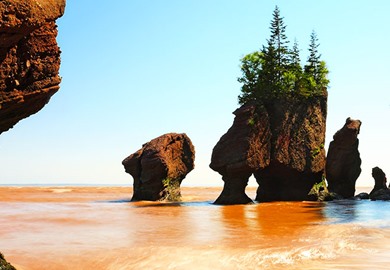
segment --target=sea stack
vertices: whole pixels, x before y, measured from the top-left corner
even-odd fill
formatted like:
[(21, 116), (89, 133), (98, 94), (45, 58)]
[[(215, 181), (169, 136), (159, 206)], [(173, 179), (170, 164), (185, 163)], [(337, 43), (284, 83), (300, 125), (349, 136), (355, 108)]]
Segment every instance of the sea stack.
[(390, 189), (387, 188), (387, 179), (385, 174), (382, 169), (378, 167), (374, 167), (372, 170), (372, 177), (374, 178), (375, 184), (375, 185), (372, 191), (370, 192), (369, 197), (372, 200), (390, 200)]
[(355, 193), (355, 183), (361, 172), (361, 163), (360, 154), (358, 148), (359, 144), (359, 140), (357, 137), (360, 131), (361, 124), (361, 120), (354, 120), (348, 117), (343, 127), (334, 134), (332, 143), (330, 143), (326, 161), (326, 176), (328, 184), (328, 188), (330, 192), (333, 192), (345, 198), (352, 198)]
[(327, 95), (301, 99), (281, 98), (259, 105), (250, 105), (246, 104), (234, 112), (236, 116), (232, 127), (221, 138), (213, 150), (210, 167), (221, 174), (225, 184), (222, 193), (215, 203), (220, 204), (238, 204), (252, 202), (245, 194), (245, 188), (249, 178), (253, 173), (259, 186), (257, 192), (256, 201), (292, 201), (308, 199), (308, 194), (315, 183), (321, 182), (325, 167), (325, 152), (324, 148), (327, 110)]
[(213, 149), (210, 167), (211, 168), (221, 174), (224, 182), (224, 187), (222, 192), (215, 202), (217, 204), (242, 204), (251, 203), (252, 201), (245, 193), (245, 189), (247, 185), (249, 178), (254, 172), (269, 165), (270, 161), (270, 154), (271, 146), (270, 141), (271, 135), (268, 112), (263, 108), (258, 108), (253, 104), (247, 104), (233, 112), (235, 116), (234, 122), (232, 126), (225, 135), (224, 134)]
[(158, 137), (143, 145), (141, 149), (124, 159), (122, 163), (126, 172), (130, 174), (134, 179), (132, 201), (138, 201), (143, 200), (156, 201), (166, 199), (172, 201), (176, 201), (180, 200), (180, 184), (186, 176), (194, 167), (195, 152), (193, 144), (186, 134), (169, 133)]
[(19, 121), (37, 112), (47, 104), (51, 96), (58, 91), (61, 79), (58, 74), (60, 65), (60, 50), (56, 42), (57, 30), (55, 20), (63, 15), (65, 7), (65, 0), (9, 0), (0, 2), (0, 134), (10, 129)]

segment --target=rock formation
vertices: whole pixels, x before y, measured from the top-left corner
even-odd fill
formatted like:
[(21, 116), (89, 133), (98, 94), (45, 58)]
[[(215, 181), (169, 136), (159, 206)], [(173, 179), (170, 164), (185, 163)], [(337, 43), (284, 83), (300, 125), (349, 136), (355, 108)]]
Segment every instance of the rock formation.
[(232, 114), (236, 115), (233, 125), (224, 136), (223, 135), (213, 150), (210, 167), (221, 174), (225, 183), (222, 193), (216, 201), (215, 204), (243, 204), (253, 202), (244, 192), (250, 176), (260, 168), (264, 168), (269, 165), (270, 159), (270, 150), (271, 146), (270, 141), (271, 134), (268, 123), (269, 119), (267, 112), (264, 108), (257, 110), (255, 105), (251, 105), (245, 105), (238, 109)]
[(0, 253), (0, 269), (3, 270), (16, 270), (16, 268), (15, 268), (10, 264), (6, 261), (2, 253)]
[(60, 51), (56, 42), (57, 29), (55, 20), (64, 14), (65, 0), (8, 0), (0, 2), (0, 134), (10, 129), (19, 121), (39, 111), (49, 100), (52, 95), (58, 91), (61, 80), (58, 74), (60, 63)]
[(185, 177), (194, 167), (195, 151), (191, 141), (186, 134), (169, 133), (156, 138), (145, 144), (141, 149), (124, 159), (122, 163), (127, 173), (131, 174), (134, 179), (134, 193), (131, 201), (148, 200), (153, 201), (166, 199), (171, 200), (180, 200), (180, 184)]
[(333, 137), (333, 141), (330, 143), (326, 163), (326, 175), (329, 191), (336, 193), (344, 198), (350, 198), (354, 196), (355, 192), (355, 183), (361, 172), (361, 167), (360, 169), (361, 161), (358, 149), (359, 141), (357, 137), (360, 131), (361, 121), (357, 120), (352, 120), (351, 118), (347, 118), (344, 126), (338, 131), (337, 131)]
[(385, 174), (382, 169), (378, 167), (374, 167), (372, 170), (372, 175), (375, 181), (375, 185), (373, 189), (369, 194), (369, 198), (373, 200), (390, 200), (390, 189), (387, 188), (387, 179)]
[(210, 167), (221, 174), (225, 183), (222, 193), (215, 203), (222, 204), (235, 204), (246, 203), (251, 201), (245, 194), (245, 189), (250, 175), (254, 174), (259, 186), (255, 201), (300, 200), (308, 199), (308, 194), (315, 183), (321, 182), (325, 164), (325, 153), (324, 148), (327, 106), (326, 96), (306, 99), (278, 99), (268, 104), (260, 105), (244, 105), (234, 113), (236, 115), (233, 125), (214, 147)]

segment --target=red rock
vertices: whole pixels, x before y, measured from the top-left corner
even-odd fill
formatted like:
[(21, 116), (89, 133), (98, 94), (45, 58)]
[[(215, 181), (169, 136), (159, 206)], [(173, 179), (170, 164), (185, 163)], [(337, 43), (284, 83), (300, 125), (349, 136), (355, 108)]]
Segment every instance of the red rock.
[(156, 138), (147, 143), (139, 150), (123, 160), (123, 164), (127, 173), (131, 174), (134, 179), (134, 188), (133, 201), (145, 200), (149, 200), (153, 201), (166, 199), (171, 200), (178, 200), (180, 197), (180, 185), (182, 181), (186, 176), (194, 167), (195, 151), (191, 141), (186, 134), (169, 133)]
[(272, 104), (258, 105), (245, 105), (234, 112), (236, 116), (232, 126), (225, 135), (223, 135), (213, 150), (210, 167), (221, 174), (224, 182), (224, 189), (215, 203), (220, 204), (239, 204), (248, 203), (252, 201), (244, 192), (249, 178), (253, 173), (259, 185), (257, 192), (256, 201), (303, 200), (308, 199), (308, 194), (313, 185), (321, 181), (325, 165), (325, 152), (323, 148), (325, 137), (326, 115), (327, 104), (326, 97), (320, 97), (304, 100), (294, 100), (276, 99)]
[(294, 201), (309, 200), (308, 194), (315, 183), (321, 182), (325, 167), (325, 152), (324, 147), (325, 139), (327, 108), (327, 96), (307, 99), (279, 99), (267, 106), (267, 110), (270, 116), (271, 144), (271, 158), (269, 166), (263, 169), (256, 171), (254, 175), (259, 185), (257, 192), (256, 201)]
[(243, 204), (253, 202), (245, 193), (245, 188), (251, 175), (256, 171), (269, 165), (270, 159), (270, 148), (271, 150), (270, 139), (271, 135), (268, 123), (269, 119), (267, 112), (262, 108), (256, 109), (255, 105), (245, 105), (238, 109), (232, 114), (236, 115), (232, 126), (225, 135), (224, 134), (213, 149), (210, 167), (221, 174), (225, 183), (223, 191), (215, 203), (218, 204)]
[(58, 74), (60, 63), (60, 51), (56, 42), (57, 30), (55, 20), (64, 14), (65, 0), (10, 0), (8, 1), (0, 1), (0, 134), (10, 129), (19, 121), (39, 111), (49, 101), (51, 96), (58, 91), (61, 79)]

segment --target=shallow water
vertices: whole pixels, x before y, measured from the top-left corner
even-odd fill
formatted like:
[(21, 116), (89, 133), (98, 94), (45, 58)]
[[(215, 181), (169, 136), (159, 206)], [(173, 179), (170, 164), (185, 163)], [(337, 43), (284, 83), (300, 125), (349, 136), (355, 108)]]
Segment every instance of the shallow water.
[[(183, 203), (129, 202), (133, 190), (127, 187), (0, 187), (0, 251), (4, 253), (7, 259), (19, 269), (215, 269), (389, 269), (390, 257), (387, 253), (390, 247), (390, 202), (344, 201), (324, 203), (308, 202), (280, 202), (233, 206), (217, 206), (212, 204), (220, 192), (220, 188), (182, 188)], [(252, 188), (247, 192), (253, 198), (256, 190)]]

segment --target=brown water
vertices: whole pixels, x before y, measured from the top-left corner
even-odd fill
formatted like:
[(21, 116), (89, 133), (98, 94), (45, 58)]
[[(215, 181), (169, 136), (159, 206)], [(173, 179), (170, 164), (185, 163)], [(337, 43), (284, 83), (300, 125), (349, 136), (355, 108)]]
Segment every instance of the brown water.
[[(390, 214), (390, 202), (348, 201), (324, 203), (304, 202), (280, 202), (233, 206), (218, 206), (210, 204), (220, 193), (220, 188), (182, 188), (183, 203), (129, 202), (132, 188), (122, 187), (0, 187), (0, 251), (4, 253), (7, 259), (19, 269), (200, 269), (390, 269), (390, 263)], [(249, 189), (248, 194), (254, 198), (255, 190)]]

